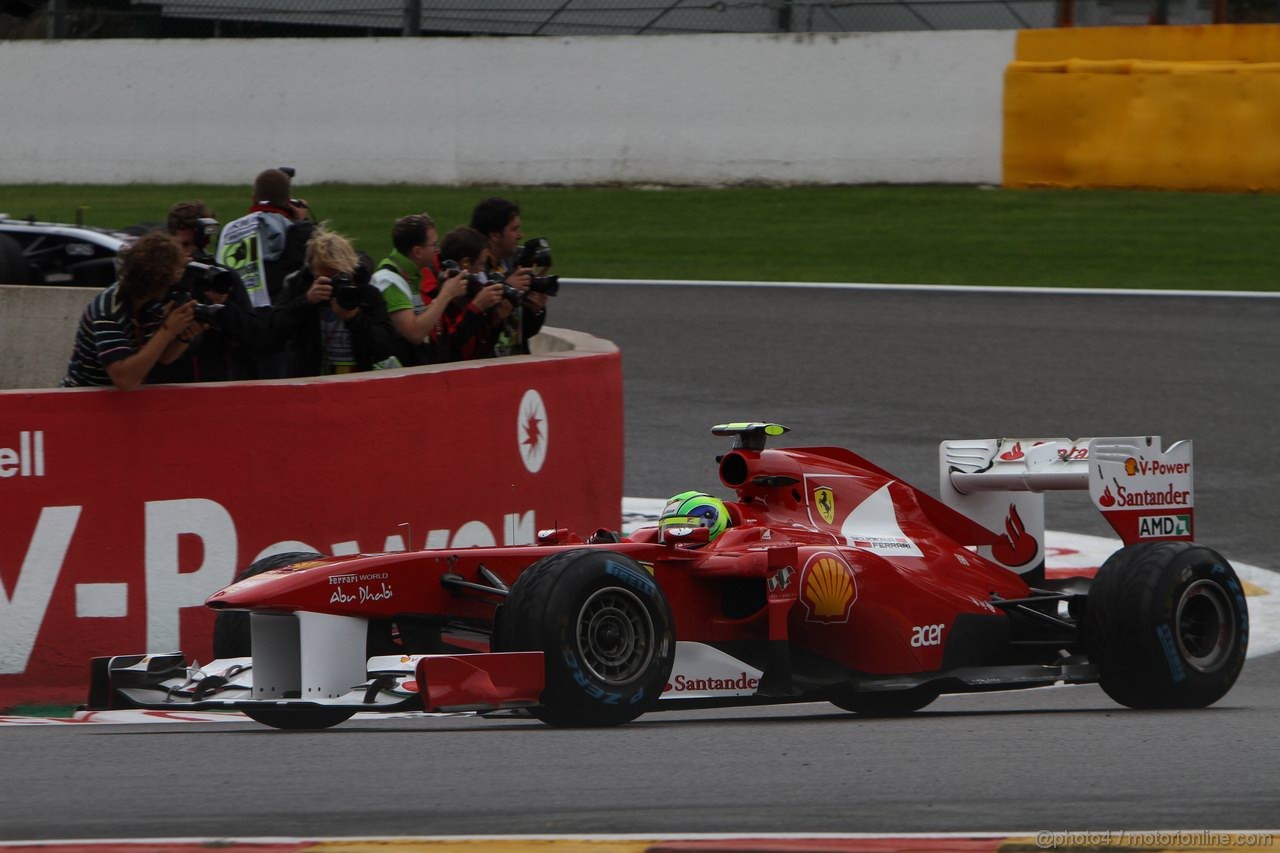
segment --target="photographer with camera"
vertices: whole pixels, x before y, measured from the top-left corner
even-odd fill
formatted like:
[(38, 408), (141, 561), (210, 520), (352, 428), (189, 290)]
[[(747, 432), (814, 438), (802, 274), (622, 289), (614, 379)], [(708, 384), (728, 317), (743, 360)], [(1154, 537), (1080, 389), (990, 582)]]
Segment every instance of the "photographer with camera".
[[(304, 200), (292, 198), (291, 180), (295, 172), (289, 167), (264, 170), (254, 179), (253, 201), (248, 214), (227, 224), (223, 229), (215, 255), (217, 264), (237, 272), (242, 281), (254, 310), (261, 318), (265, 318), (282, 297), (285, 278), (304, 267), (306, 246), (314, 231), (309, 208)], [(281, 378), (286, 372), (286, 356), (279, 342), (264, 340), (253, 362), (254, 376), (245, 378)]]
[(436, 290), (426, 297), (428, 307), (443, 304), (443, 312), (430, 337), (434, 350), (434, 360), (438, 363), (452, 362), (492, 356), (496, 311), (503, 302), (504, 282), (488, 281), (484, 272), (488, 259), (487, 241), (482, 234), (468, 227), (459, 227), (446, 234), (440, 245), (441, 272)]
[(550, 246), (544, 238), (534, 238), (521, 245), (523, 237), (519, 204), (496, 196), (480, 201), (472, 211), (471, 227), (486, 237), (490, 258), (487, 271), (491, 277), (502, 276), (508, 286), (507, 304), (495, 310), (495, 320), (498, 327), (493, 343), (493, 356), (529, 354), (528, 340), (539, 332), (543, 326), (548, 298), (557, 294), (559, 286), (558, 276), (547, 276), (551, 261)]
[(206, 329), (181, 358), (170, 365), (157, 365), (149, 381), (170, 382), (197, 382), (252, 378), (257, 374), (253, 364), (254, 348), (265, 333), (266, 321), (255, 313), (243, 284), (236, 273), (218, 265), (208, 250), (209, 243), (216, 238), (219, 226), (211, 211), (200, 200), (175, 203), (168, 211), (167, 230), (183, 248), (189, 263), (177, 291), (196, 302), (195, 317)]
[(201, 330), (201, 324), (195, 321), (195, 302), (190, 300), (182, 301), (172, 292), (186, 271), (186, 256), (172, 236), (158, 232), (144, 235), (121, 253), (118, 280), (95, 297), (83, 313), (77, 332), (72, 355), (60, 387), (114, 386), (122, 390), (131, 390), (144, 382), (157, 363), (168, 364), (179, 358)]
[(396, 333), (388, 317), (386, 305), (381, 293), (370, 282), (372, 264), (358, 254), (346, 238), (321, 226), (307, 243), (305, 255), (306, 266), (286, 280), (282, 306), (278, 307), (274, 318), (277, 332), (287, 339), (288, 364), (287, 375), (293, 377), (341, 374), (371, 370), (391, 355)]
[(454, 276), (443, 280), (433, 277), (437, 284), (436, 298), (428, 300), (420, 290), (420, 283), (435, 264), (439, 252), (438, 231), (431, 217), (425, 213), (399, 218), (392, 228), (393, 250), (379, 265), (370, 282), (382, 293), (390, 319), (398, 334), (395, 344), (395, 355), (379, 367), (395, 367), (434, 363), (439, 356), (433, 339), (440, 334), (442, 316), (449, 302), (466, 292), (466, 282), (461, 276)]

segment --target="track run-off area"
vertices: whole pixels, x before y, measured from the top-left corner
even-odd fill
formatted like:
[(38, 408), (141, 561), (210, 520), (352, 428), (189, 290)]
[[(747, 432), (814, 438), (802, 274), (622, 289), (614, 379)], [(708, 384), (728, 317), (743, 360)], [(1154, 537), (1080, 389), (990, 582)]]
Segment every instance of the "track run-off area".
[[(1275, 655), (1275, 539), (1280, 522), (1275, 486), (1280, 463), (1280, 300), (1231, 296), (1027, 293), (890, 288), (658, 285), (566, 282), (549, 321), (615, 341), (623, 353), (626, 406), (626, 494), (658, 499), (693, 487), (721, 494), (714, 457), (728, 446), (708, 433), (715, 422), (768, 419), (792, 427), (782, 445), (843, 445), (936, 495), (938, 442), (952, 437), (1152, 435), (1195, 441), (1197, 538), (1234, 562), (1251, 589), (1252, 654), (1234, 690), (1208, 710), (1139, 712), (1119, 707), (1094, 686), (946, 697), (906, 719), (864, 720), (820, 704), (650, 714), (627, 726), (605, 731), (554, 730), (520, 717), (358, 718), (325, 732), (278, 732), (245, 722), (20, 725), (0, 728), (4, 796), (0, 798), (0, 840), (154, 839), (284, 840), (299, 846), (327, 839), (411, 838), (433, 850), (479, 835), (468, 851), (560, 838), (560, 849), (698, 849), (691, 844), (737, 844), (704, 849), (1035, 849), (1044, 831), (1048, 850), (1086, 846), (1085, 831), (1114, 833), (1091, 848), (1147, 841), (1177, 847), (1177, 837), (1142, 839), (1142, 831), (1269, 831), (1279, 824), (1280, 656)], [(1098, 565), (1095, 542), (1114, 540), (1083, 494), (1048, 498), (1050, 567), (1076, 560)], [(1275, 847), (1275, 836), (1223, 839), (1207, 833), (1189, 840), (1196, 847)], [(744, 835), (776, 846), (747, 846)]]

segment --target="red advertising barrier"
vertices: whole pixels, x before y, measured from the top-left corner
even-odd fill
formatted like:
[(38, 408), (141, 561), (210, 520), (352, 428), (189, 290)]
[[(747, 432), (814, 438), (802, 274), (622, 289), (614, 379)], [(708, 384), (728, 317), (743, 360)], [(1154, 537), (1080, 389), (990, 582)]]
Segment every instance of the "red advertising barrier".
[(623, 447), (621, 362), (616, 347), (588, 336), (566, 333), (578, 343), (577, 350), (490, 362), (303, 380), (148, 387), (128, 394), (111, 389), (0, 391), (0, 706), (80, 702), (86, 693), (89, 659), (94, 655), (180, 649), (200, 661), (210, 658), (212, 613), (199, 605), (251, 561), (271, 553), (308, 549), (330, 554), (533, 542), (538, 527), (616, 528), (620, 517)]

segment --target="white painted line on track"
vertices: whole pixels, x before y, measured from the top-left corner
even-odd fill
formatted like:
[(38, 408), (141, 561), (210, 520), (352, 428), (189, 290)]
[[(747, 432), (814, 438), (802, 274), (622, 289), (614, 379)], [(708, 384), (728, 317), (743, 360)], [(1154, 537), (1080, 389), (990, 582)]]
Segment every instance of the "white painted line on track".
[[(224, 846), (230, 843), (241, 845), (322, 844), (401, 844), (422, 843), (426, 844), (494, 842), (638, 842), (766, 840), (771, 841), (804, 840), (892, 840), (919, 841), (967, 839), (1007, 839), (1031, 836), (1039, 831), (1035, 829), (1020, 830), (899, 833), (842, 832), (838, 833), (806, 832), (790, 833), (763, 832), (707, 833), (604, 833), (497, 835), (279, 837), (202, 837), (34, 840), (0, 841), (0, 847), (45, 846), (69, 845), (74, 846), (134, 845), (148, 847), (183, 844), (187, 845)], [(1130, 834), (1194, 835), (1201, 836), (1210, 833), (1217, 835), (1245, 836), (1251, 839), (1275, 835), (1280, 829), (1212, 829), (1145, 828), (1123, 830)]]
[(811, 282), (717, 280), (623, 279), (593, 278), (566, 278), (564, 283), (572, 285), (714, 287), (733, 288), (797, 288), (827, 290), (844, 290), (870, 292), (904, 292), (1030, 295), (1075, 296), (1176, 297), (1209, 298), (1269, 299), (1280, 298), (1280, 291), (1178, 290), (1125, 288), (1070, 287), (1052, 286), (1041, 287), (974, 285)]

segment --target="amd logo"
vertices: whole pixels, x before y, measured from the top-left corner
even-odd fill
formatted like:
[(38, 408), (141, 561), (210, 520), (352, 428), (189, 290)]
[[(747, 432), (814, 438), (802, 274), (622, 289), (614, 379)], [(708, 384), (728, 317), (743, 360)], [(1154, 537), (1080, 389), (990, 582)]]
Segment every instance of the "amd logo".
[(17, 448), (0, 447), (0, 478), (21, 477), (45, 477), (44, 431), (21, 431)]

